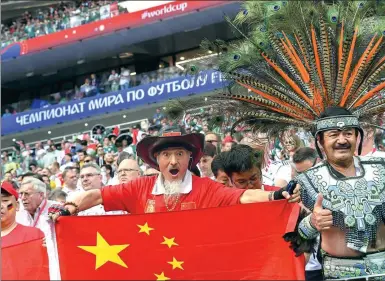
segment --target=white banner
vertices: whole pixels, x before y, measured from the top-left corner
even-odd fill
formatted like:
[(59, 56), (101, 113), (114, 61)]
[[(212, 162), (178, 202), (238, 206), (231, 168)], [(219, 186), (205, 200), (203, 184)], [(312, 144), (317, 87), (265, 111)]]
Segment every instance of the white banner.
[(127, 9), (129, 13), (133, 13), (134, 12), (143, 10), (158, 6), (166, 4), (172, 2), (176, 2), (174, 1), (122, 1), (124, 2), (119, 2), (118, 5), (122, 7)]

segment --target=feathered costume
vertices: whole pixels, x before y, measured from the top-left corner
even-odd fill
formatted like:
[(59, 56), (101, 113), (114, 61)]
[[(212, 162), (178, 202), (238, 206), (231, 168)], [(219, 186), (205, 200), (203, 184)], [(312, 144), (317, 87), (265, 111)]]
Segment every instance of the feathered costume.
[[(361, 143), (357, 146), (360, 154), (362, 146), (363, 132), (360, 125), (364, 122), (378, 128), (378, 120), (385, 110), (385, 100), (382, 96), (385, 88), (385, 81), (381, 81), (385, 68), (385, 1), (247, 1), (234, 21), (226, 19), (242, 39), (230, 45), (222, 41), (204, 41), (202, 46), (206, 49), (219, 53), (219, 69), (230, 82), (229, 92), (214, 98), (220, 111), (226, 108), (238, 113), (242, 118), (233, 126), (245, 121), (274, 136), (292, 127), (301, 127), (312, 131), (315, 137), (323, 131), (355, 128), (361, 133)], [(347, 178), (334, 173), (326, 160), (296, 178), (302, 187), (301, 198), (308, 209), (313, 210), (317, 195), (323, 193), (323, 206), (333, 212), (333, 225), (345, 232), (347, 247), (362, 252), (365, 257), (361, 260), (339, 259), (324, 254), (324, 278), (356, 277), (371, 274), (385, 273), (385, 252), (379, 259), (365, 253), (369, 246), (375, 246), (377, 230), (380, 224), (385, 222), (385, 163), (383, 159), (359, 157), (356, 160), (363, 171), (360, 176)], [(307, 216), (298, 226), (299, 236), (291, 232), (284, 237), (291, 241), (293, 249), (299, 254), (304, 251), (309, 251), (318, 234)], [(200, 71), (198, 66), (190, 66), (190, 72)], [(317, 149), (322, 159), (322, 153), (317, 143)]]

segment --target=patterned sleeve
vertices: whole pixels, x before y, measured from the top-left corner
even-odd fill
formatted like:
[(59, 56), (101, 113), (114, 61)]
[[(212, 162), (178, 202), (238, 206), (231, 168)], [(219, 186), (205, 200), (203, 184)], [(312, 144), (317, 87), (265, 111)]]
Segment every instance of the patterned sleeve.
[(301, 193), (301, 199), (304, 206), (308, 209), (312, 211), (313, 211), (314, 206), (316, 199), (317, 196), (319, 192), (313, 184), (311, 183), (310, 178), (312, 175), (311, 171), (308, 171), (297, 176), (296, 179), (298, 183), (301, 187), (300, 191)]

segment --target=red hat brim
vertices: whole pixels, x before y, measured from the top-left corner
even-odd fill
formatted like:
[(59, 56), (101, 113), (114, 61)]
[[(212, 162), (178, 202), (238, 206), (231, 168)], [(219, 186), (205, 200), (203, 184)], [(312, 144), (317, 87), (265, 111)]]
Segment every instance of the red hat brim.
[(11, 183), (5, 181), (1, 183), (1, 188), (5, 190), (8, 193), (14, 196), (15, 196), (15, 197), (17, 201), (19, 196), (17, 191), (16, 191)]

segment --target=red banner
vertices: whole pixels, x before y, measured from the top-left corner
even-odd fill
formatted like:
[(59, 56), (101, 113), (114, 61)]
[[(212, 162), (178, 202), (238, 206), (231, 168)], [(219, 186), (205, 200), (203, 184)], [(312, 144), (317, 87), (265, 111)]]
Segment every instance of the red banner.
[(1, 280), (50, 280), (49, 273), (47, 249), (42, 246), (42, 238), (13, 246), (1, 248), (1, 261), (2, 265), (1, 276)]
[(177, 279), (192, 280), (196, 279), (219, 280), (304, 280), (304, 257), (296, 258), (282, 237), (287, 230), (293, 230), (300, 206), (282, 201), (274, 202), (176, 212), (136, 215), (81, 217), (61, 217), (56, 226), (57, 239), (61, 276), (63, 280), (101, 279), (108, 280), (120, 279), (131, 280), (170, 280)]
[[(147, 24), (159, 20), (176, 16), (194, 11), (198, 9), (202, 10), (203, 9), (229, 3), (226, 1), (175, 1), (166, 4), (135, 12), (120, 15), (72, 28), (35, 38), (16, 43), (7, 47), (1, 51), (3, 55), (8, 50), (10, 50), (15, 45), (20, 45), (20, 54), (12, 54), (12, 56), (24, 55), (30, 53), (74, 42), (80, 40), (98, 36), (126, 28), (133, 28)], [(112, 4), (110, 8), (117, 10), (117, 5)]]

